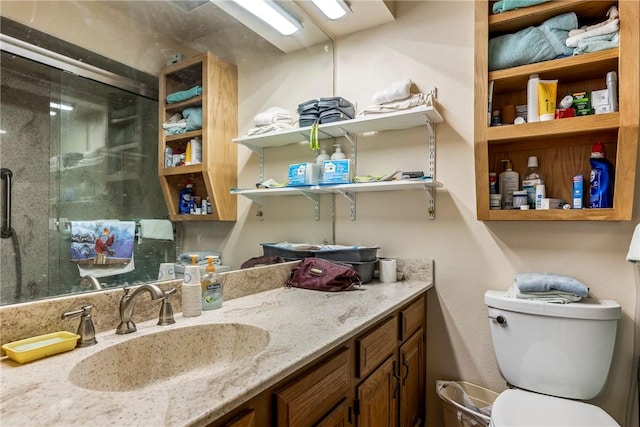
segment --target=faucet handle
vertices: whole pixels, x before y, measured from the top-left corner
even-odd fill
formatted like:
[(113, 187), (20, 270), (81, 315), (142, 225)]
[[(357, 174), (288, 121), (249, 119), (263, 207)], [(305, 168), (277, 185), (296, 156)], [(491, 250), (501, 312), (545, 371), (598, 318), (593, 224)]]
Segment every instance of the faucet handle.
[(61, 319), (68, 319), (80, 316), (80, 322), (76, 333), (81, 336), (76, 345), (77, 348), (87, 347), (98, 343), (95, 337), (95, 330), (92, 319), (91, 313), (92, 305), (85, 305), (78, 310), (67, 312), (62, 314)]
[(177, 292), (175, 287), (167, 291), (164, 291), (160, 310), (159, 319), (157, 325), (163, 326), (170, 325), (175, 323), (173, 312), (172, 303), (169, 297)]

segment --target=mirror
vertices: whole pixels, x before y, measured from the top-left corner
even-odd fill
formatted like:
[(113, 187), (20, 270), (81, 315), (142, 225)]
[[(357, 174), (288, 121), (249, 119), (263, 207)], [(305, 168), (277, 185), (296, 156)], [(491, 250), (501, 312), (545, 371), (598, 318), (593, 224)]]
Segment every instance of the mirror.
[[(157, 102), (149, 92), (149, 87), (157, 84), (156, 78), (120, 64), (111, 64), (129, 78), (120, 88), (62, 71), (4, 51), (4, 43), (0, 73), (2, 89), (2, 114), (0, 132), (2, 168), (12, 169), (12, 226), (17, 237), (0, 240), (0, 305), (8, 304), (95, 290), (90, 283), (82, 282), (77, 265), (69, 261), (72, 242), (71, 224), (75, 221), (114, 219), (133, 221), (143, 218), (166, 218), (167, 212), (157, 181)], [(281, 100), (294, 114), (297, 103), (315, 96), (331, 95), (333, 74), (331, 43), (326, 37), (317, 45), (305, 45), (309, 40), (297, 40), (303, 46), (285, 53), (212, 3), (195, 0), (191, 1), (146, 1), (64, 2), (65, 6), (80, 9), (86, 21), (110, 19), (119, 14), (138, 23), (151, 39), (171, 38), (184, 47), (185, 56), (207, 49), (239, 67), (239, 134), (249, 129), (256, 114)], [(275, 217), (281, 204), (274, 200), (264, 205), (266, 216), (260, 219), (254, 214), (262, 208), (245, 200), (241, 205), (237, 222), (230, 224), (200, 223), (176, 224), (178, 235), (175, 241), (149, 241), (133, 246), (135, 271), (98, 278), (103, 288), (157, 281), (159, 263), (175, 260), (182, 251), (219, 250), (223, 255), (223, 262), (236, 266), (260, 250), (260, 243), (293, 239), (318, 241), (332, 235), (329, 204), (321, 221), (314, 221), (312, 207), (300, 200), (295, 201), (285, 217)], [(38, 30), (45, 32), (47, 25), (36, 19), (31, 19), (32, 29), (16, 23), (23, 16), (37, 17), (46, 13), (47, 3), (3, 1), (3, 33), (15, 37), (20, 26), (26, 41), (36, 42)], [(240, 155), (239, 185), (253, 186), (257, 180), (258, 158), (246, 148)], [(312, 88), (304, 87), (293, 97), (291, 93), (303, 79), (294, 72), (314, 68)], [(75, 43), (87, 43), (78, 34), (56, 41), (72, 57)], [(264, 173), (280, 167), (277, 161), (283, 155), (264, 151), (264, 162), (273, 160)], [(47, 9), (48, 21), (60, 23), (66, 19), (62, 11), (53, 17)], [(136, 82), (147, 84), (143, 97), (132, 92)], [(298, 222), (303, 234), (291, 236), (290, 221)], [(93, 241), (106, 227), (98, 220), (94, 225)], [(3, 219), (6, 206), (7, 185), (2, 180)], [(119, 21), (100, 24), (119, 32)], [(313, 24), (296, 10), (305, 27), (310, 29)], [(274, 82), (293, 82), (288, 88)], [(136, 111), (136, 119), (126, 113)], [(311, 156), (303, 150), (300, 156)]]

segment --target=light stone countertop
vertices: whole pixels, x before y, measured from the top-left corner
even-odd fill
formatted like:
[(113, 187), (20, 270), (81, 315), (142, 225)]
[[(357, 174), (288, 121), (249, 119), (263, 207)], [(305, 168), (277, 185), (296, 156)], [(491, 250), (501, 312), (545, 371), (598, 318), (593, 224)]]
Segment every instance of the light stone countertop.
[[(156, 326), (156, 320), (137, 323), (138, 331), (127, 335), (116, 335), (113, 330), (97, 334), (98, 344), (21, 365), (5, 357), (0, 360), (1, 401), (0, 420), (3, 427), (44, 425), (51, 426), (142, 426), (198, 426), (208, 424), (365, 329), (415, 297), (434, 287), (431, 280), (408, 280), (403, 282), (385, 284), (373, 282), (353, 292), (328, 293), (294, 288), (278, 288), (226, 301), (221, 309), (203, 312), (201, 316), (186, 319), (176, 312), (176, 324), (169, 326)], [(70, 372), (76, 364), (89, 356), (114, 345), (146, 335), (168, 330), (211, 323), (233, 323), (251, 325), (264, 329), (269, 332), (269, 342), (266, 348), (248, 361), (232, 368), (222, 376), (203, 369), (156, 382), (137, 390), (124, 392), (87, 390), (74, 385), (69, 379)]]

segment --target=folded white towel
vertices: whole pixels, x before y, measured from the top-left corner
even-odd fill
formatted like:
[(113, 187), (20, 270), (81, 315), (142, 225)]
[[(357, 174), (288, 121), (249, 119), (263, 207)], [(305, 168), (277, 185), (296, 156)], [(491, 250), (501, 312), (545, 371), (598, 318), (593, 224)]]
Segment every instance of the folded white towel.
[(598, 27), (592, 29), (567, 38), (565, 43), (567, 47), (577, 47), (580, 40), (591, 37), (612, 33), (619, 31), (619, 19), (615, 19), (602, 26)]
[(186, 119), (183, 119), (177, 122), (166, 122), (162, 123), (163, 129), (178, 128), (186, 128), (187, 124), (187, 123)]
[(381, 104), (396, 101), (402, 100), (410, 96), (411, 92), (412, 80), (408, 78), (400, 80), (393, 83), (383, 90), (379, 92), (374, 94), (373, 99), (373, 104)]
[(568, 36), (571, 37), (585, 32), (591, 30), (601, 27), (605, 25), (619, 17), (619, 13), (616, 6), (612, 6), (607, 12), (606, 15), (608, 19), (600, 23), (588, 26), (584, 26), (577, 29), (571, 30), (569, 31)]
[(280, 107), (274, 106), (258, 114), (254, 118), (254, 126), (264, 126), (273, 124), (278, 123), (283, 123), (292, 124), (293, 120), (290, 112), (285, 109)]
[(401, 100), (371, 106), (366, 108), (360, 113), (360, 115), (386, 113), (393, 112), (401, 110), (405, 110), (427, 104), (426, 96), (422, 93), (418, 93)]
[(165, 240), (174, 241), (173, 225), (169, 220), (151, 219), (143, 219), (139, 221), (140, 226), (138, 243), (142, 243), (143, 239)]
[(514, 285), (507, 291), (506, 295), (511, 298), (524, 299), (554, 303), (559, 304), (566, 304), (574, 302), (578, 302), (583, 298), (579, 296), (569, 292), (558, 291), (530, 292), (522, 292)]
[(293, 124), (283, 123), (274, 123), (272, 124), (259, 126), (249, 129), (247, 134), (251, 136), (252, 135), (260, 135), (273, 132), (280, 132), (292, 129), (294, 127)]

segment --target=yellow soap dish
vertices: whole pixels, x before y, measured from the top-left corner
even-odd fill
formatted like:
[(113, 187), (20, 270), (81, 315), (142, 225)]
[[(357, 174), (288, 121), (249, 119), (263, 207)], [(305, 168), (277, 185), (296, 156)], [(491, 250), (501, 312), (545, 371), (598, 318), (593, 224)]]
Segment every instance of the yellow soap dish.
[(65, 331), (61, 331), (25, 339), (2, 345), (2, 348), (6, 353), (9, 358), (19, 363), (25, 363), (59, 353), (72, 350), (76, 347), (77, 340), (81, 337), (77, 334)]

